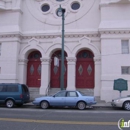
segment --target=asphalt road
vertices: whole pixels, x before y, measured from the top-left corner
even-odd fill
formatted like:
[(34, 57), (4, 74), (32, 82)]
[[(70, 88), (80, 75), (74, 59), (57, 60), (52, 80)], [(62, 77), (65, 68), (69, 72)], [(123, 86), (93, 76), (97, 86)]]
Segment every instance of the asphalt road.
[[(125, 111), (121, 109), (101, 108), (90, 108), (85, 110), (81, 110), (66, 108), (53, 108), (45, 110), (41, 109), (38, 107), (29, 107), (25, 106), (21, 108), (14, 108), (10, 109), (5, 107), (0, 107), (0, 130), (119, 130), (117, 125), (120, 118), (121, 119), (122, 118), (126, 120), (126, 121), (130, 120), (130, 113), (129, 111)], [(128, 128), (124, 129), (127, 130), (127, 129)]]

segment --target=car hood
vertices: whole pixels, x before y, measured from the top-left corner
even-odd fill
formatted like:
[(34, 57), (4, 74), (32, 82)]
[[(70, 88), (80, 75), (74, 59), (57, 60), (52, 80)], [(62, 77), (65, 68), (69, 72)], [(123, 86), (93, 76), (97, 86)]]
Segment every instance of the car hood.
[(130, 96), (126, 96), (128, 97), (122, 97), (114, 99), (115, 100), (125, 99), (129, 99), (130, 101)]

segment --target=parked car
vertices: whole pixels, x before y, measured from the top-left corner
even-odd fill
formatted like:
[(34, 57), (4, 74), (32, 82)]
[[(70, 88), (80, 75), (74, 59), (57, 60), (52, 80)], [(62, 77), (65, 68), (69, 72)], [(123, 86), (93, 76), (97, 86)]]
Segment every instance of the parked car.
[(30, 96), (28, 88), (26, 85), (17, 83), (0, 83), (0, 104), (4, 104), (7, 106), (5, 107), (11, 108), (15, 105), (21, 106), (25, 103), (29, 102), (30, 100)]
[(114, 107), (121, 107), (125, 109), (125, 110), (129, 110), (130, 112), (130, 95), (126, 97), (122, 97), (117, 99), (112, 100), (111, 105)]
[(57, 106), (66, 107), (64, 106), (73, 107), (78, 107), (78, 109), (82, 110), (86, 108), (86, 105), (90, 106), (94, 104), (96, 104), (95, 98), (92, 96), (84, 96), (86, 95), (78, 91), (69, 91), (63, 90), (61, 91), (60, 91), (52, 96), (47, 96), (36, 98), (35, 99), (33, 102), (34, 105), (37, 105), (44, 109), (46, 109), (51, 106)]

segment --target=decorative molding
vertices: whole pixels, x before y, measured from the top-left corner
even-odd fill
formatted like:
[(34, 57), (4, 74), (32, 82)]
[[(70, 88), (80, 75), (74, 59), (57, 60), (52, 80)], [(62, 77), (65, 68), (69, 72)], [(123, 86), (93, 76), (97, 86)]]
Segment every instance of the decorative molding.
[(100, 34), (130, 34), (130, 30), (126, 30), (128, 29), (124, 30), (104, 30), (106, 29), (102, 30), (101, 29), (99, 30)]
[(66, 58), (68, 62), (76, 62), (78, 60), (74, 57), (68, 57)]
[[(80, 2), (80, 9), (76, 11), (76, 12), (69, 9), (71, 5), (74, 1), (74, 0), (66, 0), (59, 2), (55, 0), (26, 0), (25, 3), (26, 1), (27, 8), (34, 18), (45, 24), (51, 25), (55, 25), (58, 26), (62, 24), (61, 21), (61, 19), (56, 15), (56, 11), (59, 7), (59, 5), (60, 3), (62, 7), (66, 9), (65, 15), (66, 17), (65, 24), (73, 23), (74, 22), (80, 19), (90, 12), (90, 11), (93, 7), (96, 1), (97, 0), (76, 0), (76, 1)], [(43, 4), (48, 3), (49, 1), (50, 9), (47, 13), (42, 12), (40, 8)], [(53, 16), (51, 17), (47, 17), (49, 16), (45, 14), (50, 14)], [(72, 14), (74, 15), (71, 15)]]
[(26, 59), (21, 59), (23, 58), (19, 59), (18, 60), (19, 64), (22, 63), (27, 64), (28, 60)]
[[(92, 34), (92, 32), (89, 33), (88, 31), (85, 35), (85, 33), (81, 33), (80, 31), (79, 35), (77, 31), (77, 34), (71, 34), (73, 33), (69, 34), (70, 33), (66, 34), (65, 33), (65, 38), (81, 38), (81, 39), (85, 38), (85, 37), (89, 39), (90, 38), (98, 38), (101, 36), (99, 35), (106, 34), (130, 34), (130, 30), (115, 30), (117, 29), (113, 30), (115, 29), (111, 30), (99, 29), (99, 32), (96, 32)], [(41, 34), (37, 35), (31, 34), (26, 34), (26, 35), (21, 33), (7, 34), (2, 34), (1, 32), (0, 36), (1, 40), (3, 38), (8, 38), (6, 39), (11, 38), (20, 38), (22, 41), (22, 39), (26, 39), (29, 40), (34, 38), (35, 39), (54, 39), (53, 41), (57, 40), (60, 41), (61, 35), (57, 34), (47, 34), (49, 35), (45, 34), (47, 35)]]
[(118, 4), (122, 3), (122, 4), (126, 3), (130, 3), (130, 0), (104, 0), (100, 3), (100, 7), (110, 6), (110, 4), (117, 4), (120, 3)]
[(41, 58), (40, 59), (43, 64), (44, 62), (47, 63), (51, 63), (51, 59), (49, 58), (43, 58), (45, 57)]
[[(11, 0), (0, 0), (0, 11), (11, 11), (15, 12), (13, 11), (23, 13), (21, 9), (22, 0), (15, 0), (17, 1)], [(7, 5), (8, 3), (8, 7)]]
[(93, 60), (94, 58), (94, 62), (101, 62), (101, 57), (94, 57)]
[[(47, 35), (41, 34), (37, 35), (31, 34), (26, 34), (28, 35), (22, 34), (2, 34), (1, 32), (0, 37), (1, 38), (11, 38), (18, 37), (22, 39), (33, 39), (31, 38), (40, 39), (53, 39), (53, 37), (55, 42), (55, 40), (58, 41), (56, 40), (60, 41), (61, 35), (57, 34), (47, 34), (49, 35), (45, 34)], [(65, 34), (65, 38), (76, 38), (89, 37), (89, 38), (92, 37), (100, 37), (100, 35), (97, 31), (95, 35), (95, 33), (93, 34), (88, 34), (90, 33), (84, 34), (86, 33), (80, 34), (76, 33), (78, 34)]]

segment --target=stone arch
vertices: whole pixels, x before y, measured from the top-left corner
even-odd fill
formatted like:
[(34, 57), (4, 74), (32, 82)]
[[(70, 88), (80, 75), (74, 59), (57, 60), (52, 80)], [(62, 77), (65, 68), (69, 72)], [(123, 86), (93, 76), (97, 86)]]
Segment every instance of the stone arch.
[(90, 39), (86, 37), (84, 37), (79, 40), (79, 44), (76, 46), (75, 47), (73, 50), (73, 54), (76, 56), (77, 55), (79, 51), (86, 49), (91, 51), (94, 55), (95, 56), (100, 56), (100, 52), (98, 48), (94, 45), (92, 44)]
[(43, 58), (44, 52), (44, 50), (39, 43), (39, 41), (37, 39), (33, 38), (29, 40), (27, 45), (20, 51), (20, 56), (19, 54), (20, 58), (22, 58), (27, 59), (27, 55), (28, 56), (30, 52), (37, 50), (40, 51), (40, 52)]
[[(52, 55), (54, 51), (61, 50), (61, 43), (57, 43), (49, 47), (46, 51), (47, 52), (45, 52), (47, 57), (51, 57), (51, 55)], [(67, 54), (68, 57), (71, 53), (70, 54), (70, 50), (65, 44), (64, 46), (64, 50)]]

